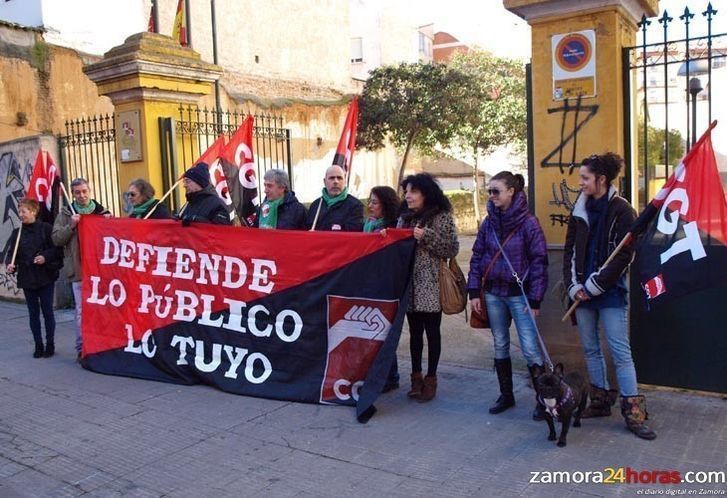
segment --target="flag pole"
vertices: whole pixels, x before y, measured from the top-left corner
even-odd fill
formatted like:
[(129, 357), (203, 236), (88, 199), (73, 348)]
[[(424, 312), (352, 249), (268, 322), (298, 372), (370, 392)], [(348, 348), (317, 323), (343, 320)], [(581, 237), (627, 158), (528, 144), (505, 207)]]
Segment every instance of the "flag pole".
[[(619, 244), (614, 250), (604, 263), (599, 267), (599, 271), (608, 265), (623, 248), (630, 243), (633, 237), (631, 232), (628, 232)], [(575, 300), (564, 316), (563, 316), (561, 321), (564, 322), (569, 318), (581, 302), (580, 300)]]
[(62, 191), (62, 192), (72, 214), (76, 214), (69, 196), (67, 191), (63, 182), (60, 183), (60, 184)]
[(183, 177), (176, 181), (172, 186), (163, 196), (144, 217), (143, 219), (148, 219), (153, 213), (156, 209), (183, 181)]
[(321, 209), (322, 204), (324, 201), (323, 197), (321, 197), (320, 200), (312, 226), (310, 230), (308, 231), (315, 231), (315, 230), (319, 216)]
[(15, 266), (15, 262), (21, 236), (23, 223), (22, 224), (22, 220), (20, 225), (18, 233), (13, 252), (12, 258), (10, 264)]

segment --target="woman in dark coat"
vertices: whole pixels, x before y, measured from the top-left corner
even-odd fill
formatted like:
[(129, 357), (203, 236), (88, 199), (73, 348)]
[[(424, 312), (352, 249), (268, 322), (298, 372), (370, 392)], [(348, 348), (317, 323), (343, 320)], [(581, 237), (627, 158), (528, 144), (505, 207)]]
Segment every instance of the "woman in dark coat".
[(171, 219), (171, 215), (167, 207), (154, 198), (155, 194), (155, 189), (148, 181), (139, 178), (131, 181), (125, 195), (129, 200), (133, 208), (130, 217), (142, 219), (153, 209), (155, 211), (148, 217), (151, 219)]
[[(40, 207), (37, 201), (24, 198), (19, 204), (19, 213), (22, 223), (19, 246), (14, 264), (10, 263), (12, 252), (7, 255), (7, 269), (9, 273), (17, 272), (17, 286), (23, 290), (29, 314), (29, 322), (35, 343), (34, 358), (51, 357), (55, 351), (54, 341), (55, 321), (53, 309), (54, 287), (62, 262), (62, 250), (54, 246), (51, 239), (52, 225), (36, 220)], [(40, 317), (41, 309), (44, 317), (46, 336), (45, 348), (42, 339)]]

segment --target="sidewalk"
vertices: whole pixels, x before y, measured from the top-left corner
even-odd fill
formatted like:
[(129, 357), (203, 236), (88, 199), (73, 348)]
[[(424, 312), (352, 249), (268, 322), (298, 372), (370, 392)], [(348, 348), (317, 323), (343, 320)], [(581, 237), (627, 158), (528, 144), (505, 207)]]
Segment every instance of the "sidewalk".
[[(188, 387), (91, 373), (76, 365), (70, 311), (58, 311), (57, 355), (50, 359), (33, 359), (25, 305), (0, 302), (0, 313), (4, 322), (0, 352), (0, 496), (188, 496), (192, 497), (249, 496), (602, 496), (726, 490), (727, 484), (661, 485), (607, 484), (531, 484), (533, 471), (601, 471), (607, 468), (629, 467), (638, 471), (727, 471), (727, 403), (718, 397), (646, 390), (652, 426), (658, 434), (656, 441), (641, 441), (626, 431), (619, 414), (607, 419), (585, 420), (581, 428), (571, 428), (566, 449), (546, 440), (547, 424), (530, 421), (534, 396), (521, 369), (515, 377), (517, 407), (497, 416), (487, 414), (487, 406), (498, 396), (494, 372), (477, 366), (491, 364), (491, 342), (485, 334), (473, 334), (458, 317), (446, 317), (443, 360), (438, 398), (425, 405), (406, 399), (407, 385), (378, 399), (378, 413), (366, 426), (356, 422), (353, 408), (292, 403), (232, 395), (204, 386)], [(399, 348), (403, 378), (408, 372), (406, 344)], [(582, 481), (583, 474), (572, 474), (572, 479)]]

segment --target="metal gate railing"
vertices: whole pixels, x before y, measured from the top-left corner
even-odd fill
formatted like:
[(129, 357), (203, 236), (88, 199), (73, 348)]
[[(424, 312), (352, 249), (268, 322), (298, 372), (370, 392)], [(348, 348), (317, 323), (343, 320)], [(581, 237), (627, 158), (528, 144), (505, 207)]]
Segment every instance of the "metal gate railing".
[[(658, 20), (651, 21), (644, 16), (639, 24), (641, 45), (623, 48), (625, 128), (626, 162), (629, 171), (638, 176), (639, 209), (643, 208), (668, 178), (683, 155), (717, 115), (713, 103), (717, 92), (727, 92), (727, 33), (714, 34), (712, 28), (717, 12), (709, 2), (703, 11), (692, 12), (687, 6), (680, 15), (670, 16), (666, 10)], [(673, 37), (679, 24), (683, 28), (684, 38)], [(692, 36), (697, 29), (707, 32), (704, 36)], [(632, 145), (634, 138), (639, 145), (634, 151)], [(655, 36), (659, 41), (649, 43)], [(625, 193), (631, 198), (631, 192)]]
[(113, 115), (108, 114), (65, 121), (66, 134), (59, 137), (60, 163), (64, 181), (68, 184), (75, 178), (82, 177), (88, 180), (91, 186), (93, 197), (116, 215), (121, 215), (121, 199), (118, 175), (118, 167), (116, 155), (115, 124)]
[[(194, 163), (207, 148), (222, 134), (230, 137), (238, 128), (247, 116), (245, 112), (237, 109), (222, 111), (192, 106), (179, 106), (177, 118), (160, 119), (160, 128), (162, 139), (163, 182), (165, 189), (169, 189), (182, 172)], [(261, 179), (267, 170), (277, 168), (287, 171), (292, 181), (291, 133), (289, 129), (283, 127), (283, 118), (270, 114), (254, 115), (253, 150), (258, 178)], [(180, 206), (180, 195), (177, 190), (171, 203), (173, 210)], [(259, 197), (263, 199), (262, 181), (258, 180)]]

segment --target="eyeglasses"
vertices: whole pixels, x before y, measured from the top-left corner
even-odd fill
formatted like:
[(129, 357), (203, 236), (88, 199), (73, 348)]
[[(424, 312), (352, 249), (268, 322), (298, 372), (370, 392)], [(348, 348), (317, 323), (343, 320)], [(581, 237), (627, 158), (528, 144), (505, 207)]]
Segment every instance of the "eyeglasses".
[(498, 189), (494, 189), (494, 188), (492, 189), (487, 189), (488, 194), (491, 196), (500, 196), (498, 195), (502, 192)]
[(126, 196), (130, 198), (134, 198), (138, 195), (139, 195), (138, 193), (130, 192), (125, 192), (125, 196)]

